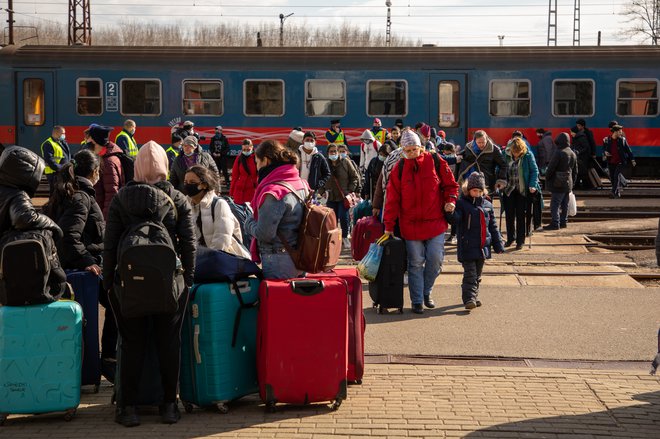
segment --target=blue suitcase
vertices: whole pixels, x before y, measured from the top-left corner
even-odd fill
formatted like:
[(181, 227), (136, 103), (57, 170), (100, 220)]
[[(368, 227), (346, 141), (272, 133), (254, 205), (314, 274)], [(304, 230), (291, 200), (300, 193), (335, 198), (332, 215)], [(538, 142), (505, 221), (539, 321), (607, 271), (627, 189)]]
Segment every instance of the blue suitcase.
[(71, 301), (60, 301), (47, 304), (16, 307), (4, 306), (0, 307), (0, 424), (4, 423), (9, 414), (30, 414), (65, 411), (65, 420), (71, 420), (80, 401), (82, 346), (82, 309), (78, 303)]
[(99, 300), (100, 278), (89, 271), (67, 271), (67, 280), (71, 285), (74, 292), (75, 301), (79, 303), (83, 310), (83, 340), (82, 385), (94, 385), (94, 393), (98, 393), (101, 377), (101, 367), (99, 341)]
[(194, 405), (202, 407), (216, 405), (223, 414), (228, 411), (227, 403), (246, 395), (258, 392), (256, 365), (257, 304), (260, 281), (255, 278), (236, 282), (240, 294), (236, 294), (236, 287), (229, 283), (200, 284), (193, 286), (182, 330), (182, 348), (180, 382), (180, 397), (187, 412), (191, 412)]

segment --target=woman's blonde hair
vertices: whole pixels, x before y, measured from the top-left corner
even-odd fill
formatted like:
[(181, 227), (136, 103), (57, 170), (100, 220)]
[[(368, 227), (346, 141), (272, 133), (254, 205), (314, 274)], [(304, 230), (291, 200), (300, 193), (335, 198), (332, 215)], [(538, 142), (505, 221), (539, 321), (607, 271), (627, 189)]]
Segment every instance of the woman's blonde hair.
[(516, 137), (511, 142), (510, 148), (511, 150), (511, 154), (514, 155), (524, 155), (527, 151), (527, 147), (525, 142), (522, 138)]

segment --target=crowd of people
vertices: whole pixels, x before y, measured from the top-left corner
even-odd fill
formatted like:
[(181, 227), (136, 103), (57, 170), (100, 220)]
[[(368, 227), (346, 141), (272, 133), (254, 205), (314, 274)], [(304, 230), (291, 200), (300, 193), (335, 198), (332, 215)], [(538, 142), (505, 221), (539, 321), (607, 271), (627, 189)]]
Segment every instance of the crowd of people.
[[(55, 126), (50, 137), (40, 146), (51, 194), (42, 216), (30, 205), (34, 182), (0, 177), (0, 194), (9, 191), (24, 193), (24, 197), (2, 198), (0, 205), (0, 233), (10, 228), (41, 227), (52, 229), (63, 269), (84, 270), (103, 278), (100, 301), (106, 310), (101, 351), (106, 378), (115, 381), (118, 339), (120, 335), (121, 364), (119, 377), (125, 390), (115, 420), (127, 426), (140, 424), (135, 408), (146, 340), (145, 319), (125, 316), (116, 291), (120, 274), (116, 272), (120, 237), (135, 224), (156, 218), (168, 232), (182, 268), (177, 273), (178, 303), (177, 312), (152, 317), (154, 339), (158, 352), (164, 397), (160, 412), (164, 423), (176, 423), (180, 416), (176, 402), (182, 316), (193, 281), (196, 247), (203, 246), (261, 262), (266, 279), (289, 279), (302, 275), (287, 250), (296, 246), (306, 198), (311, 190), (336, 214), (345, 247), (350, 247), (349, 198), (359, 195), (372, 204), (371, 214), (383, 222), (386, 235), (394, 235), (406, 241), (408, 284), (413, 313), (436, 307), (431, 294), (444, 262), (446, 232), (451, 228), (448, 242), (457, 244), (458, 258), (463, 266), (462, 301), (468, 311), (480, 306), (479, 287), (485, 259), (514, 245), (519, 251), (532, 229), (555, 230), (568, 226), (568, 195), (577, 185), (586, 184), (595, 154), (594, 139), (581, 120), (570, 134), (563, 132), (554, 138), (549, 130), (537, 129), (539, 140), (536, 158), (523, 134), (516, 131), (505, 147), (499, 146), (481, 129), (462, 147), (447, 140), (445, 133), (422, 122), (411, 128), (400, 121), (388, 131), (377, 118), (361, 135), (359, 161), (351, 159), (340, 120), (332, 120), (323, 145), (318, 145), (316, 133), (296, 127), (285, 144), (267, 139), (256, 146), (247, 138), (229, 173), (229, 142), (218, 125), (206, 153), (191, 121), (172, 132), (172, 145), (166, 148), (151, 140), (140, 146), (135, 138), (136, 122), (127, 120), (113, 142), (109, 139), (113, 128), (97, 124), (89, 125), (80, 150), (72, 158), (63, 126)], [(636, 164), (620, 125), (614, 121), (603, 144), (614, 196), (621, 196), (622, 167)], [(222, 177), (235, 204), (249, 204), (254, 212), (241, 223), (221, 194)], [(551, 196), (551, 223), (541, 229), (542, 179)], [(506, 218), (506, 242), (500, 235), (491, 201), (498, 195)], [(23, 148), (11, 147), (2, 156), (28, 154)], [(242, 237), (244, 233), (253, 238), (248, 248)]]

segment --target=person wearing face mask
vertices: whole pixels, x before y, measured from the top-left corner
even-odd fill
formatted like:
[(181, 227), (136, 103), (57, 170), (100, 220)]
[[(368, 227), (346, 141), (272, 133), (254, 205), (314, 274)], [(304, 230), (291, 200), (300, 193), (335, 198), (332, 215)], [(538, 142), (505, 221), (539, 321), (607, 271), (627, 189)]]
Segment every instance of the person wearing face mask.
[(245, 232), (254, 237), (250, 249), (253, 261), (262, 263), (264, 277), (268, 279), (290, 279), (301, 276), (301, 271), (297, 269), (282, 240), (285, 240), (290, 248), (296, 248), (299, 229), (304, 213), (303, 201), (308, 195), (309, 187), (305, 180), (301, 179), (297, 166), (298, 160), (297, 154), (275, 140), (266, 140), (256, 148), (255, 155), (259, 178), (259, 183), (251, 203), (254, 209), (253, 216), (249, 216), (245, 223)]
[(622, 183), (620, 177), (621, 173), (627, 164), (631, 163), (633, 167), (637, 165), (631, 149), (622, 131), (623, 126), (615, 124), (610, 127), (611, 135), (604, 140), (604, 158), (607, 162), (612, 188), (611, 198), (620, 198), (622, 191)]
[(184, 182), (184, 192), (188, 197), (192, 207), (192, 214), (195, 225), (195, 235), (198, 244), (212, 249), (219, 250), (249, 258), (249, 252), (242, 245), (242, 238), (241, 229), (238, 219), (233, 215), (229, 205), (224, 199), (216, 195), (219, 185), (217, 178), (206, 167), (195, 165), (186, 171)]
[(330, 168), (324, 156), (318, 152), (316, 145), (316, 136), (314, 132), (309, 131), (304, 134), (303, 143), (298, 150), (300, 160), (299, 167), (301, 178), (307, 181), (311, 189), (316, 191), (324, 187), (330, 175)]
[(375, 138), (371, 130), (366, 129), (363, 133), (360, 138), (362, 141), (360, 148), (360, 153), (359, 168), (362, 173), (365, 172), (367, 167), (373, 158), (377, 157), (379, 148), (381, 147), (382, 143)]
[(401, 236), (405, 241), (408, 259), (408, 283), (413, 313), (423, 314), (423, 307), (434, 308), (435, 304), (431, 297), (433, 286), (442, 269), (445, 233), (448, 227), (444, 212), (450, 213), (454, 211), (458, 195), (458, 186), (447, 163), (435, 153), (425, 151), (417, 134), (407, 129), (401, 136), (402, 156), (391, 171), (387, 185), (384, 214), (385, 236), (392, 236), (398, 219)]
[(333, 144), (338, 145), (343, 144), (347, 144), (344, 134), (340, 126), (341, 122), (340, 119), (335, 119), (330, 122), (331, 126), (330, 127), (325, 134), (325, 137), (328, 143), (329, 144)]
[(382, 128), (382, 121), (378, 118), (374, 118), (373, 125), (371, 131), (375, 139), (382, 145), (385, 141), (388, 133), (386, 129)]
[(124, 184), (124, 178), (123, 169), (118, 155), (124, 152), (115, 144), (109, 141), (109, 134), (113, 128), (104, 126), (97, 125), (90, 128), (90, 140), (89, 147), (100, 159), (100, 168), (101, 178), (94, 186), (96, 200), (102, 211), (107, 222), (108, 209), (113, 198)]
[(384, 143), (379, 149), (377, 157), (373, 158), (369, 164), (365, 173), (365, 183), (361, 193), (362, 198), (372, 200), (376, 189), (376, 185), (385, 161), (392, 151), (389, 143)]
[(517, 250), (522, 250), (527, 231), (526, 216), (532, 204), (530, 200), (540, 189), (537, 164), (533, 155), (527, 148), (526, 142), (520, 137), (515, 137), (509, 143), (506, 150), (507, 168), (507, 183), (504, 189), (504, 196), (502, 200), (506, 218), (507, 240), (504, 246), (509, 247), (515, 241)]
[(230, 189), (230, 195), (237, 204), (241, 204), (252, 201), (258, 181), (256, 161), (254, 154), (254, 147), (251, 139), (244, 139), (242, 146), (241, 154), (235, 159), (232, 170), (232, 183)]
[(355, 167), (350, 163), (351, 159), (346, 156), (341, 158), (338, 145), (330, 144), (327, 150), (330, 166), (331, 175), (325, 186), (328, 196), (327, 206), (333, 209), (340, 223), (342, 231), (342, 241), (345, 249), (350, 249), (350, 243), (347, 238), (349, 230), (349, 221), (348, 210), (344, 204), (344, 196), (348, 194), (356, 191), (359, 185), (359, 176)]
[(124, 122), (123, 128), (117, 135), (115, 139), (115, 144), (121, 148), (123, 152), (134, 160), (138, 152), (138, 147), (134, 135), (136, 131), (136, 124), (133, 120), (129, 119)]
[(171, 134), (171, 146), (166, 150), (167, 158), (168, 156), (169, 168), (170, 170), (174, 161), (183, 151), (182, 146), (183, 140), (180, 136), (176, 134)]
[(179, 191), (183, 191), (184, 179), (186, 171), (194, 165), (199, 164), (209, 169), (215, 176), (220, 176), (215, 162), (210, 154), (203, 151), (196, 137), (192, 136), (184, 137), (183, 144), (183, 153), (178, 155), (172, 164), (169, 178), (172, 185)]
[(46, 164), (45, 172), (50, 188), (50, 193), (53, 192), (56, 174), (64, 165), (70, 161), (71, 157), (70, 150), (66, 140), (65, 128), (62, 126), (54, 126), (50, 137), (41, 144), (41, 154)]

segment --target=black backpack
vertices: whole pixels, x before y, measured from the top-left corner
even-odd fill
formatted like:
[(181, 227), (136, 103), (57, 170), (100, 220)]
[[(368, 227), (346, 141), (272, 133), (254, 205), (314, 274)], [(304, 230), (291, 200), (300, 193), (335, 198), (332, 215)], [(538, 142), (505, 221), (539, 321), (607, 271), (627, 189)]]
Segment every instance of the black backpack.
[(110, 154), (107, 156), (115, 156), (119, 158), (121, 165), (122, 169), (122, 173), (123, 179), (122, 186), (124, 186), (128, 183), (134, 179), (134, 166), (135, 168), (134, 160), (124, 152), (122, 151), (115, 153)]
[[(243, 245), (249, 250), (252, 240), (252, 236), (246, 233), (245, 228), (245, 223), (248, 217), (253, 216), (253, 210), (248, 204), (237, 204), (231, 197), (223, 196), (222, 198), (228, 203), (232, 213), (238, 221), (241, 229), (242, 239)], [(219, 197), (214, 197), (211, 207), (212, 220), (215, 221), (215, 208)]]
[[(182, 268), (169, 233), (162, 221), (167, 214), (165, 210), (160, 218), (142, 221), (129, 227), (120, 238), (118, 249), (117, 278), (116, 293), (122, 315), (127, 318), (139, 317), (157, 314), (171, 314), (176, 312), (178, 308), (178, 300), (183, 290), (182, 279)], [(177, 210), (171, 198), (165, 194), (173, 208), (176, 216)]]
[(28, 230), (22, 231), (11, 229), (3, 234), (0, 240), (0, 305), (20, 306), (49, 303), (58, 300), (66, 290), (66, 275), (62, 269), (57, 254), (51, 231), (47, 230)]

